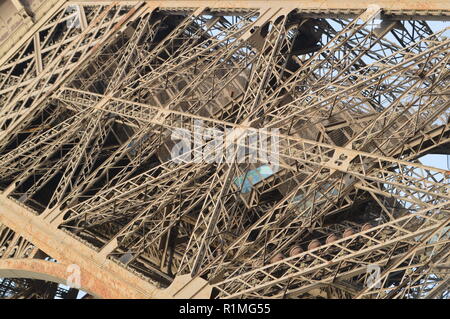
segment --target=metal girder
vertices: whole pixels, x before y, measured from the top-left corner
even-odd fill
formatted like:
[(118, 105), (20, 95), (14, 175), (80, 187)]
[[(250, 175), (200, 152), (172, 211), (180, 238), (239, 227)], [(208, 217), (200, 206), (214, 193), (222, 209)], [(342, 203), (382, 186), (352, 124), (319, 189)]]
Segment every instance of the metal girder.
[[(0, 201), (2, 229), (0, 233), (0, 256), (42, 258), (41, 251), (65, 264), (76, 263), (103, 288), (106, 281), (115, 280), (115, 288), (100, 297), (209, 297), (214, 286), (219, 297), (284, 298), (327, 296), (354, 298), (431, 298), (448, 296), (448, 275), (442, 270), (448, 259), (450, 186), (448, 170), (422, 165), (417, 158), (443, 149), (449, 144), (449, 52), (448, 26), (434, 31), (425, 21), (431, 15), (447, 20), (450, 12), (446, 2), (379, 1), (377, 6), (364, 2), (329, 1), (319, 4), (308, 1), (284, 1), (282, 6), (268, 6), (260, 1), (230, 1), (214, 5), (208, 1), (119, 1), (68, 1), (67, 6), (77, 5), (75, 12), (61, 8), (0, 64)], [(250, 142), (250, 137), (270, 137), (277, 157), (276, 163), (268, 162), (263, 143)], [(183, 153), (173, 153), (181, 132), (187, 133), (194, 147)], [(367, 286), (369, 264), (381, 267), (378, 287)], [(43, 293), (28, 281), (17, 281), (24, 295)], [(225, 161), (220, 138), (231, 149), (230, 157), (242, 155), (239, 161)], [(4, 281), (2, 291), (12, 291), (10, 281)], [(379, 27), (372, 24), (377, 18), (383, 19)]]
[[(283, 0), (282, 7), (289, 8), (299, 8), (303, 11), (310, 13), (323, 14), (360, 14), (374, 3), (369, 0), (364, 0), (356, 2), (350, 1), (327, 0), (319, 2), (308, 0)], [(441, 17), (449, 14), (450, 9), (448, 3), (443, 0), (436, 0), (424, 1), (408, 0), (399, 2), (395, 2), (388, 0), (380, 0), (375, 3), (392, 15), (433, 15), (433, 13)], [(176, 0), (167, 0), (163, 1), (151, 1), (159, 7), (182, 11), (187, 8), (198, 7), (210, 7), (219, 11), (229, 9), (248, 9), (269, 7), (264, 0), (252, 0), (248, 1), (232, 0), (211, 5), (211, 1), (205, 0), (184, 1)], [(81, 5), (91, 5), (101, 3), (109, 4), (114, 2), (111, 0), (102, 0), (94, 2), (87, 0), (72, 1)], [(123, 1), (121, 2), (133, 4), (139, 1)]]

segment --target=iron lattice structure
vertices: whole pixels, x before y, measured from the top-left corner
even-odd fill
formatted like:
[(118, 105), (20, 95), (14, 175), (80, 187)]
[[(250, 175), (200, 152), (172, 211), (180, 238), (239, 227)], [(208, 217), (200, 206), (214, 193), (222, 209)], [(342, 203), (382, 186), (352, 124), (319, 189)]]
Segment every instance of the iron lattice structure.
[[(80, 264), (82, 275), (106, 281), (106, 269), (118, 278), (104, 294), (92, 287), (86, 290), (99, 297), (109, 297), (117, 286), (125, 297), (185, 297), (208, 296), (219, 298), (448, 298), (450, 172), (421, 164), (418, 159), (427, 154), (449, 154), (450, 126), (448, 24), (441, 24), (441, 30), (432, 30), (426, 21), (432, 17), (448, 20), (449, 10), (434, 12), (388, 10), (375, 6), (346, 10), (329, 10), (283, 7), (275, 1), (272, 7), (252, 7), (252, 2), (224, 1), (223, 7), (185, 4), (120, 1), (68, 2), (35, 29), (34, 34), (0, 64), (0, 262), (33, 262), (44, 267), (49, 256), (64, 264)], [(188, 161), (176, 162), (170, 152), (174, 144), (171, 134), (179, 128), (194, 132), (198, 120), (207, 128), (240, 136), (243, 130), (278, 129), (280, 166), (276, 171), (252, 181), (247, 175), (263, 165), (249, 161), (216, 163)], [(3, 279), (0, 288), (0, 295), (25, 297), (56, 295), (56, 286), (23, 279)], [(368, 265), (380, 266), (380, 286), (368, 287)], [(177, 281), (185, 283), (182, 288), (172, 289)], [(58, 293), (73, 296), (74, 291)]]

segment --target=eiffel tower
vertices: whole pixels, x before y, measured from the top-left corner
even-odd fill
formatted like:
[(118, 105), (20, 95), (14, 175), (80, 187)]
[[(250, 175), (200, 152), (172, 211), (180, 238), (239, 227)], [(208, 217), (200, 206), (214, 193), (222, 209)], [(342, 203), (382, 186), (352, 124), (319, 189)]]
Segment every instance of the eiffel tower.
[[(431, 154), (450, 154), (450, 2), (437, 0), (283, 1), (196, 0), (126, 1), (1, 0), (0, 5), (0, 281), (0, 298), (221, 298), (420, 298), (449, 298), (450, 170), (423, 164), (422, 157)], [(249, 143), (249, 132), (260, 137), (262, 131), (275, 138), (267, 144), (276, 148), (276, 164), (264, 160), (262, 143)], [(215, 137), (229, 135), (228, 148), (242, 151), (240, 160), (207, 160), (223, 147)], [(175, 136), (179, 131), (203, 140), (200, 144)], [(180, 140), (192, 148), (173, 154)]]

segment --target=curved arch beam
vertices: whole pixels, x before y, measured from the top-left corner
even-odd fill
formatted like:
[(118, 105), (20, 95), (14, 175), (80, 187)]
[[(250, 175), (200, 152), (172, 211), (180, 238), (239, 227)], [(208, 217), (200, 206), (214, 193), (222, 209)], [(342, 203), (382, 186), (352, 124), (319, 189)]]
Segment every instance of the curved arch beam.
[[(68, 276), (72, 273), (68, 271), (68, 265), (37, 259), (24, 258), (22, 259), (0, 259), (0, 278), (28, 278), (49, 281), (66, 285)], [(81, 281), (79, 289), (88, 293), (97, 298), (116, 298), (121, 296), (115, 296), (113, 291), (110, 290), (105, 284), (94, 277), (85, 274), (80, 276)]]
[[(23, 258), (11, 258), (7, 259), (0, 259), (0, 278), (28, 278), (49, 281), (66, 285), (68, 276), (72, 273), (69, 270), (69, 265), (39, 259)], [(198, 298), (207, 299), (211, 296), (212, 287), (204, 280), (200, 278), (191, 278), (190, 275), (178, 276), (164, 292), (168, 297), (177, 298)], [(102, 281), (93, 276), (89, 276), (89, 273), (80, 274), (80, 290), (84, 291), (96, 298), (124, 298), (116, 293), (108, 284), (108, 282)]]

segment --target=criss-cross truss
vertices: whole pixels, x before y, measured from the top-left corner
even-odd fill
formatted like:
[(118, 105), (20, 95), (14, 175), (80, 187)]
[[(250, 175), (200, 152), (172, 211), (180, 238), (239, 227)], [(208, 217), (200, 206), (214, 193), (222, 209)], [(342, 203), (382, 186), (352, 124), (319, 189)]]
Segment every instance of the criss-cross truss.
[[(198, 6), (160, 0), (157, 8), (152, 2), (102, 1), (98, 3), (79, 1), (64, 5), (0, 65), (0, 259), (41, 259), (51, 257), (64, 264), (80, 264), (81, 272), (105, 281), (106, 269), (123, 287), (121, 297), (175, 297), (251, 298), (449, 298), (450, 171), (423, 165), (418, 159), (427, 154), (450, 154), (450, 31), (448, 22), (426, 23), (430, 18), (448, 20), (450, 9), (429, 12), (388, 9), (374, 5), (352, 9), (305, 9), (278, 5), (259, 7), (260, 1), (248, 1), (240, 7), (238, 1), (224, 1), (223, 7), (212, 7), (198, 0)], [(274, 168), (258, 156), (260, 145), (246, 147), (241, 161), (191, 160), (189, 155), (217, 151), (222, 146), (209, 139), (177, 157), (173, 154), (175, 132), (196, 132), (199, 122), (207, 132), (226, 132), (237, 138), (230, 143), (240, 145), (244, 133), (276, 132), (278, 166)], [(0, 296), (47, 297), (50, 287), (54, 296), (58, 288), (24, 279), (4, 279), (0, 285)], [(177, 280), (185, 284), (173, 289)], [(73, 295), (75, 290), (58, 292)]]

